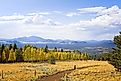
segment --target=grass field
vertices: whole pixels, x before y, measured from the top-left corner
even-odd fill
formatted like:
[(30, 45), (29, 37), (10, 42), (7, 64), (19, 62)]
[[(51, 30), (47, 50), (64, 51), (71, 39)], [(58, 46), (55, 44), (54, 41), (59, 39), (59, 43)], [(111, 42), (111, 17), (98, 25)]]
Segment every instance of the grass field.
[[(111, 65), (104, 61), (73, 61), (69, 62), (58, 62), (54, 65), (53, 65), (46, 63), (23, 63), (7, 64), (0, 64), (0, 81), (33, 81), (39, 77), (37, 76), (43, 76), (48, 75), (46, 76), (52, 75), (58, 72), (66, 70), (73, 69), (73, 66), (75, 65), (78, 67), (76, 68), (87, 66), (93, 66), (95, 67), (91, 67), (82, 69), (78, 69), (73, 71), (68, 75), (66, 75), (62, 78), (65, 78), (69, 80), (70, 81), (108, 81), (106, 80), (113, 81), (121, 81), (121, 77), (120, 73), (116, 72), (115, 73), (115, 68)], [(3, 69), (3, 78), (2, 80), (2, 75), (1, 73)], [(98, 66), (94, 66), (95, 65), (99, 65)]]
[[(64, 80), (69, 81), (121, 81), (121, 73), (120, 72), (116, 72), (114, 67), (106, 62), (101, 62), (103, 61), (99, 62), (98, 61), (96, 62), (90, 61), (89, 63), (94, 63), (98, 65), (100, 66), (97, 66), (91, 67), (80, 69), (78, 69), (73, 71), (69, 74), (67, 76), (67, 74), (62, 78), (63, 80), (64, 81)], [(86, 63), (88, 64), (88, 62)]]

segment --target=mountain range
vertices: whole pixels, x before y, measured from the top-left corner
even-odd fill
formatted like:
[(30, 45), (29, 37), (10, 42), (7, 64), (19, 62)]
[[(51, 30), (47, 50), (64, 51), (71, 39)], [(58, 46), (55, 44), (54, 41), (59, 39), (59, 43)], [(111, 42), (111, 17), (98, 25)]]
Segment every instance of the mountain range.
[[(112, 40), (103, 40), (99, 41), (95, 40), (81, 41), (67, 40), (60, 40), (46, 39), (39, 37), (35, 36), (31, 36), (29, 37), (22, 37), (10, 39), (2, 39), (1, 37), (0, 41), (0, 44), (14, 44), (12, 43), (21, 44), (33, 44), (34, 45), (39, 44), (54, 45), (58, 44), (57, 48), (58, 46), (59, 48), (59, 44), (62, 45), (78, 45), (76, 47), (78, 46), (82, 47), (89, 46), (95, 46), (110, 47), (114, 47), (114, 44)], [(41, 46), (42, 45), (38, 46), (41, 47)]]
[[(103, 49), (104, 48), (108, 48), (112, 49), (114, 46), (115, 48), (115, 46), (112, 40), (103, 40), (99, 41), (95, 40), (81, 41), (67, 40), (60, 40), (46, 39), (39, 37), (35, 36), (31, 36), (29, 37), (22, 37), (10, 39), (2, 39), (1, 37), (0, 42), (0, 44), (13, 44), (15, 43), (20, 47), (24, 46), (25, 44), (29, 44), (39, 47), (45, 47), (45, 45), (48, 45), (49, 48), (53, 48), (55, 47), (59, 48), (68, 49), (74, 50), (76, 49), (86, 52), (84, 51), (88, 49), (89, 53), (90, 52), (89, 50), (93, 48), (98, 48), (99, 51), (99, 47)], [(91, 50), (94, 51), (95, 51), (95, 49)], [(86, 48), (85, 50), (83, 49)]]

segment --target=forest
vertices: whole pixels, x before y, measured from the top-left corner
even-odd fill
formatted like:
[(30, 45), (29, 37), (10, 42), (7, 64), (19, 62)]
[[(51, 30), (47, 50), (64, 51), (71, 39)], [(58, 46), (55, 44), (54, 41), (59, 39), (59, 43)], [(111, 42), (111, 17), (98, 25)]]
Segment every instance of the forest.
[(77, 50), (71, 51), (67, 51), (63, 49), (57, 49), (56, 47), (53, 49), (49, 49), (47, 45), (46, 44), (45, 48), (38, 48), (34, 46), (30, 45), (25, 45), (24, 47), (20, 48), (18, 48), (16, 44), (5, 45), (3, 44), (1, 45), (0, 46), (0, 62), (3, 63), (19, 62), (43, 62), (51, 60), (53, 61), (58, 60), (58, 61), (71, 60), (87, 60), (91, 57), (86, 53), (81, 53), (81, 52)]

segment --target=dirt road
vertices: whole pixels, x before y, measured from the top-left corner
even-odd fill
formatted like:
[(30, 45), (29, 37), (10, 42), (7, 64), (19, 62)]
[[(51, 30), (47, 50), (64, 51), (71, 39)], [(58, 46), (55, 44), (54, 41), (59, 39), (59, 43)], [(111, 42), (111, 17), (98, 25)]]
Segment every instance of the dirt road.
[[(53, 75), (47, 76), (40, 78), (37, 80), (35, 81), (62, 81), (60, 79), (66, 74), (68, 74), (72, 72), (73, 70), (74, 72), (74, 69), (70, 69), (72, 70), (64, 71), (60, 72)], [(92, 66), (88, 66), (77, 68), (78, 69), (82, 69), (91, 67), (100, 66), (98, 65), (94, 65)]]

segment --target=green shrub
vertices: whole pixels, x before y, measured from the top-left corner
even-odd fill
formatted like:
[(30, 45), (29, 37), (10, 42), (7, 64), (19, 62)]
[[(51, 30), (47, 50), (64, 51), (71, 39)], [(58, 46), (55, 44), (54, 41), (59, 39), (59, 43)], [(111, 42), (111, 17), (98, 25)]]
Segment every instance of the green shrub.
[(51, 56), (48, 61), (48, 63), (53, 64), (57, 63), (56, 62), (55, 58), (52, 56)]

